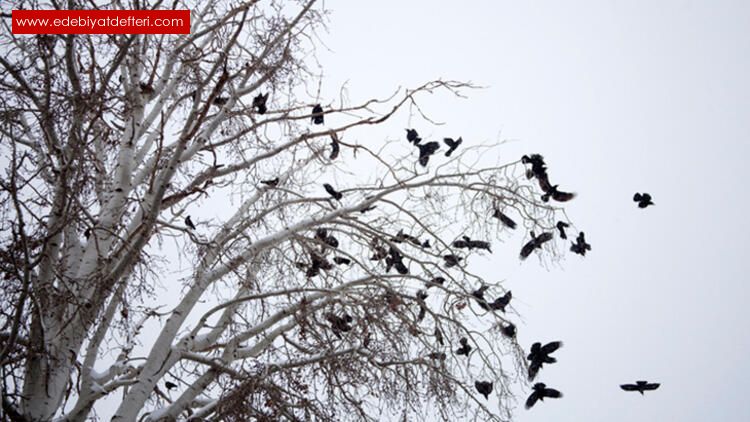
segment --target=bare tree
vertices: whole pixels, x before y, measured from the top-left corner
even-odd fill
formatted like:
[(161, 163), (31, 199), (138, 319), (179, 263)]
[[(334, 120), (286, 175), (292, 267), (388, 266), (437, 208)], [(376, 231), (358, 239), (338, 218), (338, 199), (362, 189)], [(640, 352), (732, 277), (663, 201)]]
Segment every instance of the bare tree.
[[(1, 351), (4, 417), (16, 421), (81, 421), (94, 416), (104, 397), (119, 403), (113, 420), (379, 420), (379, 415), (507, 420), (514, 405), (509, 387), (524, 376), (523, 356), (511, 331), (510, 309), (495, 309), (471, 294), (483, 285), (487, 299), (506, 293), (502, 285), (470, 272), (469, 260), (489, 245), (453, 243), (460, 235), (483, 241), (499, 240), (516, 220), (522, 230), (550, 233), (563, 210), (543, 201), (520, 160), (483, 167), (465, 157), (498, 147), (462, 144), (450, 158), (419, 140), (405, 141), (403, 128), (388, 124), (392, 115), (409, 110), (426, 123), (418, 99), (440, 91), (459, 96), (470, 84), (440, 80), (364, 103), (318, 99), (317, 76), (307, 67), (326, 14), (315, 1), (209, 1), (149, 5), (193, 9), (192, 32), (186, 36), (2, 36), (0, 145), (5, 170), (0, 179)], [(398, 141), (355, 140), (357, 132), (381, 124), (397, 133)], [(475, 389), (475, 380), (492, 381), (499, 406), (491, 406)], [(168, 272), (181, 276), (181, 284), (158, 287)], [(144, 8), (144, 3), (114, 1), (107, 8)], [(93, 8), (89, 2), (67, 1), (64, 9)], [(554, 242), (532, 244), (554, 254)], [(472, 351), (457, 355), (461, 337)], [(22, 8), (45, 6), (22, 1)], [(157, 293), (164, 287), (173, 297)]]

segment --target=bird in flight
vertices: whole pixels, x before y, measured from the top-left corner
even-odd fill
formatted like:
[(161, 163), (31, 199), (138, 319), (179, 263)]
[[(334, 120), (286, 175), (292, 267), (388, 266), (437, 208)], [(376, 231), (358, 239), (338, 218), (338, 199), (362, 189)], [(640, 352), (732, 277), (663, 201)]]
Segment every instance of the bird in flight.
[(520, 257), (522, 260), (526, 258), (536, 249), (541, 249), (544, 243), (552, 240), (553, 236), (551, 232), (543, 232), (537, 237), (532, 230), (531, 233), (531, 240), (524, 245), (520, 253)]
[(638, 203), (638, 207), (641, 208), (646, 208), (651, 205), (656, 205), (652, 202), (652, 198), (650, 194), (646, 193), (636, 193), (633, 198), (634, 201)]
[(566, 234), (565, 229), (569, 227), (568, 223), (562, 221), (558, 221), (556, 225), (560, 235), (560, 238), (564, 239), (568, 239)]
[(335, 256), (333, 259), (334, 263), (335, 263), (338, 265), (347, 265), (347, 266), (351, 265), (351, 260), (347, 258), (338, 256)]
[(185, 224), (189, 229), (194, 230), (196, 229), (196, 227), (192, 221), (190, 216), (187, 216), (185, 219)]
[(264, 184), (271, 187), (275, 187), (277, 186), (279, 182), (279, 178), (277, 176), (276, 178), (267, 180), (261, 180), (260, 183)]
[(338, 156), (340, 151), (339, 140), (338, 136), (336, 132), (332, 131), (330, 134), (331, 144), (331, 152), (329, 156), (330, 161), (331, 160), (335, 160)]
[(438, 142), (433, 141), (423, 144), (415, 144), (419, 149), (419, 159), (418, 161), (421, 166), (426, 167), (429, 161), (430, 156), (434, 154), (438, 150), (440, 146)]
[(556, 363), (556, 358), (549, 356), (564, 345), (561, 341), (554, 341), (542, 346), (540, 342), (537, 342), (532, 345), (530, 352), (527, 358), (530, 362), (528, 373), (529, 380), (533, 380), (544, 363)]
[(558, 187), (560, 185), (555, 185), (543, 190), (545, 190), (545, 194), (541, 196), (542, 201), (547, 202), (549, 201), (550, 197), (556, 201), (561, 202), (567, 202), (575, 197), (575, 193), (564, 192), (559, 190)]
[(472, 349), (471, 345), (468, 344), (468, 340), (464, 337), (459, 340), (460, 345), (462, 346), (460, 348), (456, 350), (456, 354), (459, 355), (464, 355), (468, 357), (468, 356)]
[(334, 189), (330, 184), (326, 183), (323, 186), (326, 191), (330, 196), (339, 201), (342, 199), (343, 195), (339, 192)]
[(478, 249), (482, 249), (492, 252), (490, 248), (490, 243), (485, 241), (479, 241), (470, 239), (468, 236), (462, 236), (462, 240), (457, 240), (453, 242), (453, 246), (460, 249), (466, 248), (470, 250), (470, 251), (475, 248)]
[(576, 243), (572, 243), (570, 250), (573, 252), (582, 256), (585, 256), (587, 251), (591, 250), (591, 245), (586, 242), (584, 232), (580, 232), (576, 239)]
[(493, 384), (492, 382), (484, 381), (475, 381), (475, 387), (477, 391), (485, 397), (485, 399), (488, 399), (489, 394), (492, 392), (493, 388)]
[(461, 145), (463, 141), (461, 137), (460, 136), (457, 140), (453, 140), (453, 138), (444, 138), (444, 142), (449, 148), (449, 149), (445, 154), (446, 157), (450, 157), (453, 152)]
[(533, 391), (526, 401), (525, 405), (526, 409), (529, 409), (535, 405), (537, 401), (543, 401), (544, 398), (560, 398), (563, 396), (561, 392), (555, 389), (545, 387), (547, 385), (543, 383), (536, 383), (533, 387)]
[(446, 268), (450, 268), (458, 265), (463, 259), (464, 258), (459, 257), (454, 254), (450, 254), (443, 256), (443, 258), (445, 262), (445, 266)]
[(313, 106), (311, 119), (313, 123), (314, 124), (319, 125), (324, 124), (324, 112), (322, 106), (319, 104), (317, 104)]
[(259, 94), (253, 98), (252, 106), (257, 112), (257, 113), (262, 115), (267, 112), (267, 107), (266, 105), (269, 93), (264, 94)]
[(636, 381), (636, 384), (624, 384), (620, 385), (621, 389), (625, 391), (638, 391), (642, 396), (645, 391), (652, 391), (658, 389), (660, 385), (659, 383), (649, 383), (646, 381)]
[(407, 141), (414, 144), (414, 145), (418, 145), (421, 140), (421, 139), (418, 134), (418, 132), (414, 129), (406, 129), (407, 135)]
[(517, 225), (513, 220), (496, 208), (495, 207), (494, 212), (492, 217), (499, 219), (505, 226), (511, 229), (515, 229)]

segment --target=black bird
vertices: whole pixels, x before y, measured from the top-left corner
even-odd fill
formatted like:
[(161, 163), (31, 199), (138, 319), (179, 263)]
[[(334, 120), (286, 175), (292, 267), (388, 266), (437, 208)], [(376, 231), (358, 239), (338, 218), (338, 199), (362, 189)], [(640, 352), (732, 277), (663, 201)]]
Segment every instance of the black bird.
[(443, 352), (435, 352), (428, 354), (427, 357), (434, 360), (438, 360), (442, 361), (446, 359), (447, 357), (445, 353)]
[(324, 124), (324, 114), (322, 106), (319, 104), (317, 104), (313, 106), (311, 119), (313, 123), (314, 124), (319, 125)]
[(339, 192), (334, 189), (330, 184), (325, 183), (323, 186), (326, 191), (330, 196), (339, 201), (342, 199), (343, 195)]
[(428, 239), (426, 239), (421, 245), (422, 248), (431, 248), (430, 240)]
[(430, 156), (434, 154), (438, 150), (440, 146), (438, 142), (431, 141), (425, 144), (416, 144), (419, 149), (419, 164), (425, 167), (427, 166)]
[(442, 332), (436, 327), (434, 331), (434, 336), (436, 337), (436, 341), (440, 346), (444, 345), (443, 336)]
[(90, 238), (91, 234), (91, 230), (90, 228), (86, 228), (85, 232), (84, 230), (84, 235), (87, 240)]
[(496, 208), (495, 207), (492, 217), (499, 219), (505, 226), (511, 229), (516, 229), (517, 225), (513, 220)]
[(142, 93), (147, 95), (150, 96), (155, 93), (155, 90), (152, 85), (148, 84), (149, 83), (139, 82), (139, 87)]
[(645, 208), (649, 206), (650, 205), (656, 205), (652, 202), (652, 198), (650, 194), (646, 193), (640, 194), (642, 193), (636, 193), (633, 198), (634, 201), (638, 203), (639, 208)]
[(434, 286), (435, 285), (441, 285), (441, 286), (445, 283), (446, 279), (443, 277), (438, 277), (434, 278), (430, 281), (426, 283), (426, 288), (429, 289), (429, 288)]
[(504, 295), (497, 298), (493, 302), (488, 305), (493, 310), (499, 310), (505, 313), (505, 309), (509, 304), (512, 298), (512, 293), (509, 289)]
[(257, 113), (262, 115), (267, 112), (267, 107), (266, 105), (269, 94), (260, 94), (253, 98), (252, 106), (257, 112)]
[(446, 157), (450, 157), (453, 152), (461, 145), (463, 141), (461, 137), (454, 141), (452, 138), (444, 138), (444, 142), (449, 148), (449, 149), (445, 154)]
[(229, 100), (228, 97), (224, 97), (218, 96), (220, 97), (215, 97), (213, 100), (213, 104), (218, 106), (222, 106), (226, 104), (228, 101)]
[(621, 389), (625, 391), (638, 391), (642, 396), (645, 391), (652, 391), (658, 389), (660, 385), (659, 383), (649, 383), (646, 381), (636, 381), (636, 384), (626, 384), (620, 385)]
[(549, 202), (550, 197), (556, 201), (561, 202), (567, 202), (575, 197), (575, 193), (564, 192), (557, 189), (559, 185), (553, 185), (544, 190), (546, 193), (540, 198), (545, 202)]
[(418, 132), (414, 129), (406, 129), (407, 135), (407, 141), (414, 144), (414, 145), (418, 145), (421, 140), (421, 139), (418, 134)]
[(567, 239), (567, 236), (565, 230), (570, 225), (567, 223), (562, 221), (558, 221), (556, 225), (556, 226), (559, 231), (560, 237), (563, 239)]
[(520, 257), (522, 260), (526, 258), (536, 249), (541, 249), (544, 243), (551, 241), (553, 237), (552, 233), (548, 232), (543, 232), (537, 237), (532, 230), (531, 234), (531, 240), (524, 245), (520, 253)]
[(538, 179), (543, 190), (545, 190), (543, 185), (549, 185), (546, 165), (543, 156), (537, 154), (533, 154), (530, 156), (524, 155), (521, 160), (523, 164), (531, 164), (532, 168), (527, 171), (527, 178), (531, 179), (535, 177)]
[(350, 324), (353, 322), (353, 318), (345, 312), (343, 317), (338, 316), (332, 313), (326, 314), (326, 318), (331, 324), (332, 331), (338, 336), (340, 337), (339, 332), (349, 332), (352, 328)]
[(489, 310), (489, 306), (486, 301), (484, 297), (484, 295), (485, 291), (490, 287), (485, 285), (483, 286), (482, 286), (478, 289), (472, 292), (472, 296), (476, 299), (480, 307), (485, 310)]
[(407, 241), (417, 246), (422, 246), (421, 241), (416, 237), (412, 235), (405, 233), (401, 228), (396, 236), (391, 238), (391, 241), (397, 243), (404, 243), (402, 242)]
[(492, 392), (493, 388), (493, 384), (492, 382), (484, 381), (475, 381), (475, 387), (477, 391), (485, 397), (485, 399), (488, 399), (489, 394)]
[(171, 390), (178, 387), (177, 385), (169, 381), (165, 381), (165, 388), (166, 386), (167, 390)]
[(386, 272), (389, 272), (391, 267), (395, 268), (399, 274), (403, 275), (408, 274), (409, 270), (408, 269), (403, 262), (403, 256), (398, 249), (390, 246), (388, 254), (390, 254), (386, 258)]
[(196, 227), (192, 221), (190, 216), (187, 216), (185, 219), (185, 224), (189, 229), (194, 230), (196, 229)]
[(321, 269), (328, 271), (332, 269), (333, 265), (325, 258), (315, 253), (311, 253), (311, 265), (307, 269), (306, 276), (309, 278), (319, 275)]
[(515, 325), (511, 323), (507, 323), (509, 324), (505, 326), (501, 326), (501, 331), (504, 336), (511, 338), (515, 338), (517, 331)]
[(468, 344), (468, 340), (466, 338), (462, 338), (458, 341), (461, 345), (461, 347), (460, 348), (456, 350), (456, 354), (459, 355), (464, 355), (468, 357), (468, 356), (472, 349), (471, 345)]
[(323, 228), (318, 228), (316, 231), (315, 239), (324, 243), (333, 248), (338, 248), (339, 244), (338, 240), (332, 235), (329, 235), (327, 230)]
[(542, 346), (540, 342), (537, 342), (532, 345), (530, 352), (527, 358), (530, 362), (528, 373), (529, 380), (533, 380), (544, 363), (556, 363), (556, 358), (549, 356), (564, 345), (561, 341), (555, 341)]
[(443, 258), (445, 262), (445, 266), (446, 268), (450, 268), (458, 265), (463, 259), (464, 258), (459, 257), (454, 254), (450, 254), (443, 256)]
[(426, 315), (427, 310), (425, 302), (424, 302), (428, 296), (428, 295), (425, 290), (422, 290), (418, 291), (416, 296), (418, 303), (420, 307), (420, 311), (418, 316), (417, 321), (422, 321)]
[(468, 236), (463, 236), (462, 240), (458, 240), (453, 242), (453, 246), (460, 249), (467, 248), (470, 250), (477, 249), (483, 249), (488, 251), (491, 253), (490, 243), (485, 241), (478, 241), (470, 239)]
[(331, 144), (331, 152), (329, 156), (330, 161), (331, 160), (335, 160), (338, 156), (340, 151), (339, 139), (337, 133), (332, 131), (330, 134)]
[(591, 245), (586, 242), (584, 232), (580, 232), (576, 239), (576, 243), (572, 243), (570, 250), (573, 252), (582, 256), (585, 256), (587, 250), (591, 250)]
[(277, 176), (276, 178), (267, 180), (261, 180), (260, 183), (264, 184), (271, 187), (275, 187), (277, 186), (279, 182), (279, 178)]
[(333, 259), (334, 263), (335, 263), (338, 265), (344, 265), (344, 264), (348, 266), (351, 265), (351, 260), (347, 258), (338, 256), (335, 256)]
[(537, 401), (543, 401), (544, 397), (553, 398), (560, 398), (563, 396), (561, 392), (555, 389), (545, 387), (547, 385), (543, 383), (536, 383), (533, 388), (533, 392), (531, 394), (528, 398), (525, 405), (526, 409), (529, 409), (535, 405)]
[(372, 261), (378, 261), (382, 260), (388, 256), (388, 251), (382, 246), (380, 246), (374, 245), (373, 248), (375, 252), (371, 258), (369, 259)]

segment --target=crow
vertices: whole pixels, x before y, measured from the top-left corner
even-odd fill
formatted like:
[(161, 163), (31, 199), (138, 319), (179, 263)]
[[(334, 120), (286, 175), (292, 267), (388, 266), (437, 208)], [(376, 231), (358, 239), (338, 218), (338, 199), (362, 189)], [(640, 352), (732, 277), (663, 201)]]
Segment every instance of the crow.
[(576, 243), (572, 243), (570, 250), (573, 252), (582, 256), (585, 256), (587, 250), (591, 250), (591, 245), (587, 243), (586, 244), (584, 232), (580, 232), (576, 239)]
[(189, 229), (194, 230), (196, 229), (196, 227), (192, 221), (190, 216), (187, 216), (185, 219), (185, 224)]
[(505, 226), (511, 229), (516, 229), (517, 225), (513, 220), (496, 208), (495, 207), (492, 217), (499, 219)]
[(318, 228), (316, 231), (315, 239), (324, 243), (333, 248), (338, 248), (339, 244), (338, 240), (332, 235), (329, 235), (326, 229), (322, 228)]
[(462, 338), (458, 341), (461, 345), (461, 347), (454, 352), (458, 355), (464, 355), (468, 357), (468, 356), (472, 349), (471, 345), (468, 344), (468, 340), (466, 338)]
[(339, 201), (343, 198), (343, 194), (337, 191), (329, 184), (325, 183), (323, 186), (326, 191), (330, 196)]
[(515, 325), (511, 323), (508, 323), (508, 325), (500, 327), (502, 334), (510, 338), (515, 338), (517, 331)]
[(417, 292), (416, 297), (420, 307), (420, 311), (418, 316), (417, 321), (422, 321), (424, 318), (426, 314), (427, 310), (425, 302), (424, 302), (428, 296), (428, 295), (425, 290), (421, 290)]
[(520, 257), (522, 260), (526, 258), (536, 249), (541, 249), (544, 243), (551, 241), (553, 237), (552, 233), (548, 232), (543, 232), (537, 237), (532, 230), (531, 234), (531, 240), (524, 245), (520, 253)]
[(567, 223), (562, 221), (558, 221), (556, 225), (557, 229), (559, 230), (560, 236), (563, 239), (567, 239), (567, 236), (565, 230), (570, 225)]
[(351, 264), (351, 260), (347, 258), (338, 256), (335, 256), (333, 259), (334, 263), (335, 263), (338, 265), (345, 265), (350, 266)]
[(478, 392), (484, 396), (486, 400), (487, 400), (490, 393), (492, 392), (493, 388), (493, 384), (492, 382), (484, 381), (475, 381), (475, 387)]
[(446, 157), (450, 157), (453, 152), (460, 146), (463, 141), (461, 137), (454, 141), (452, 138), (444, 138), (444, 142), (449, 148), (449, 149), (445, 154)]
[(404, 243), (402, 242), (407, 241), (417, 246), (422, 246), (422, 244), (418, 238), (409, 234), (404, 233), (403, 229), (400, 229), (396, 236), (391, 238), (391, 241), (397, 243)]
[(353, 318), (345, 312), (343, 317), (338, 316), (332, 313), (328, 313), (325, 317), (331, 324), (331, 328), (334, 333), (335, 334), (340, 337), (339, 332), (349, 332), (352, 328), (350, 324), (353, 322)]
[(414, 129), (406, 129), (407, 135), (407, 141), (414, 144), (414, 145), (418, 145), (421, 140), (421, 139), (418, 134), (418, 132)]
[(444, 285), (444, 284), (446, 280), (444, 277), (435, 277), (437, 278), (433, 278), (430, 282), (426, 282), (426, 288), (428, 289), (436, 285)]
[(547, 169), (544, 160), (543, 156), (536, 154), (532, 154), (531, 156), (523, 155), (521, 161), (525, 164), (531, 164), (532, 168), (527, 172), (527, 178), (531, 179), (531, 178), (535, 177), (540, 179), (540, 185), (543, 181), (547, 183)]
[(446, 268), (450, 268), (458, 265), (463, 259), (464, 258), (459, 257), (454, 254), (450, 254), (443, 256), (443, 258), (445, 262), (445, 266)]
[(428, 239), (426, 239), (421, 245), (422, 248), (431, 248), (430, 240)]
[(267, 112), (267, 108), (266, 104), (269, 94), (260, 94), (253, 98), (252, 106), (257, 112), (257, 113), (262, 115)]
[(319, 125), (324, 124), (324, 112), (322, 106), (319, 104), (317, 104), (313, 106), (311, 119), (313, 123), (314, 124)]
[(527, 400), (525, 406), (527, 410), (534, 406), (537, 401), (543, 401), (544, 397), (553, 398), (560, 398), (563, 396), (561, 392), (557, 390), (551, 388), (547, 388), (545, 383), (536, 383), (533, 387), (533, 391)]
[(321, 269), (326, 270), (330, 270), (334, 267), (327, 259), (321, 256), (311, 252), (311, 265), (307, 268), (306, 275), (309, 279), (318, 275), (319, 275)]
[(434, 154), (438, 150), (440, 146), (438, 142), (429, 142), (425, 144), (416, 144), (419, 149), (419, 164), (425, 167), (427, 166), (430, 156)]
[(171, 390), (178, 387), (177, 385), (169, 381), (166, 381), (165, 384), (165, 386), (167, 390)]
[(656, 205), (652, 202), (652, 198), (650, 194), (646, 193), (640, 194), (642, 193), (636, 193), (633, 198), (634, 201), (638, 203), (638, 207), (641, 208), (645, 208), (649, 206), (650, 205)]
[(330, 134), (331, 144), (331, 152), (329, 156), (330, 161), (331, 160), (335, 160), (338, 156), (340, 151), (339, 140), (337, 133), (332, 131)]
[(512, 293), (509, 289), (504, 295), (499, 297), (489, 304), (489, 307), (493, 310), (499, 310), (505, 313), (505, 309), (509, 304), (512, 298)]
[(436, 341), (440, 346), (444, 345), (443, 336), (442, 332), (436, 327), (434, 331), (434, 336), (436, 337)]
[(215, 97), (213, 100), (213, 104), (218, 106), (222, 106), (226, 104), (228, 101), (229, 100), (228, 97), (224, 97), (218, 96), (220, 97)]
[(408, 274), (409, 270), (408, 269), (403, 262), (403, 256), (397, 248), (390, 247), (388, 252), (389, 256), (386, 259), (386, 272), (390, 271), (391, 266), (395, 268), (399, 274), (403, 275)]
[(472, 292), (472, 296), (476, 299), (480, 307), (485, 310), (489, 310), (489, 306), (486, 301), (484, 297), (485, 290), (486, 291), (489, 287), (490, 286), (483, 285), (478, 289)]
[(620, 385), (621, 389), (625, 391), (638, 391), (643, 396), (645, 391), (652, 391), (658, 389), (660, 385), (659, 383), (649, 383), (646, 381), (636, 381), (636, 384), (624, 384)]
[(540, 198), (545, 202), (549, 202), (550, 197), (556, 201), (561, 202), (565, 202), (570, 200), (575, 197), (575, 193), (564, 192), (557, 189), (559, 185), (554, 185), (545, 190), (546, 193)]
[(264, 184), (271, 187), (275, 187), (277, 186), (279, 182), (279, 178), (277, 176), (276, 178), (267, 180), (261, 180), (260, 183)]
[(532, 345), (530, 352), (527, 358), (530, 362), (528, 373), (529, 380), (533, 380), (544, 363), (556, 363), (556, 358), (549, 356), (564, 345), (561, 341), (555, 341), (542, 346), (540, 342), (537, 342)]
[(84, 235), (87, 240), (90, 238), (91, 234), (91, 230), (90, 228), (86, 228), (85, 232), (84, 230)]
[(462, 240), (458, 240), (453, 242), (453, 246), (460, 249), (467, 248), (471, 251), (471, 250), (475, 249), (482, 249), (492, 252), (490, 248), (490, 243), (485, 241), (480, 241), (472, 240), (467, 236), (463, 236)]

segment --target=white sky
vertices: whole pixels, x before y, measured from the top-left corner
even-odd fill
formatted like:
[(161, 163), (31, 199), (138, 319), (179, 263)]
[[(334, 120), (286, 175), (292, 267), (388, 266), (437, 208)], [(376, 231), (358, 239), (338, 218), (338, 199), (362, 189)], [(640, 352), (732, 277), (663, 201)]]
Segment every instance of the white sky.
[[(744, 246), (748, 231), (748, 202), (742, 165), (750, 150), (747, 137), (750, 126), (750, 2), (733, 1), (379, 1), (328, 1), (325, 6), (333, 10), (328, 32), (321, 37), (331, 51), (319, 51), (325, 100), (333, 100), (346, 80), (351, 100), (387, 95), (399, 86), (414, 87), (432, 78), (468, 80), (489, 88), (469, 93), (469, 100), (455, 100), (444, 95), (422, 99), (429, 114), (447, 125), (437, 128), (404, 113), (369, 138), (372, 143), (403, 136), (403, 127), (413, 126), (434, 137), (463, 135), (467, 144), (506, 139), (515, 141), (497, 150), (511, 162), (524, 153), (539, 152), (546, 156), (552, 178), (580, 195), (568, 208), (569, 214), (594, 247), (586, 259), (570, 253), (561, 264), (542, 268), (535, 257), (520, 265), (517, 259), (522, 233), (495, 247), (491, 259), (474, 259), (472, 264), (489, 278), (506, 279), (523, 320), (519, 322), (519, 340), (527, 347), (534, 341), (564, 340), (566, 346), (557, 353), (559, 363), (543, 368), (538, 379), (563, 391), (565, 398), (543, 402), (530, 411), (519, 410), (517, 421), (643, 420), (750, 421), (745, 395), (750, 389), (750, 344), (747, 275), (750, 268)], [(661, 389), (646, 396), (621, 391), (617, 385), (638, 379), (662, 382)], [(653, 194), (656, 206), (640, 211), (631, 198), (637, 190)]]

